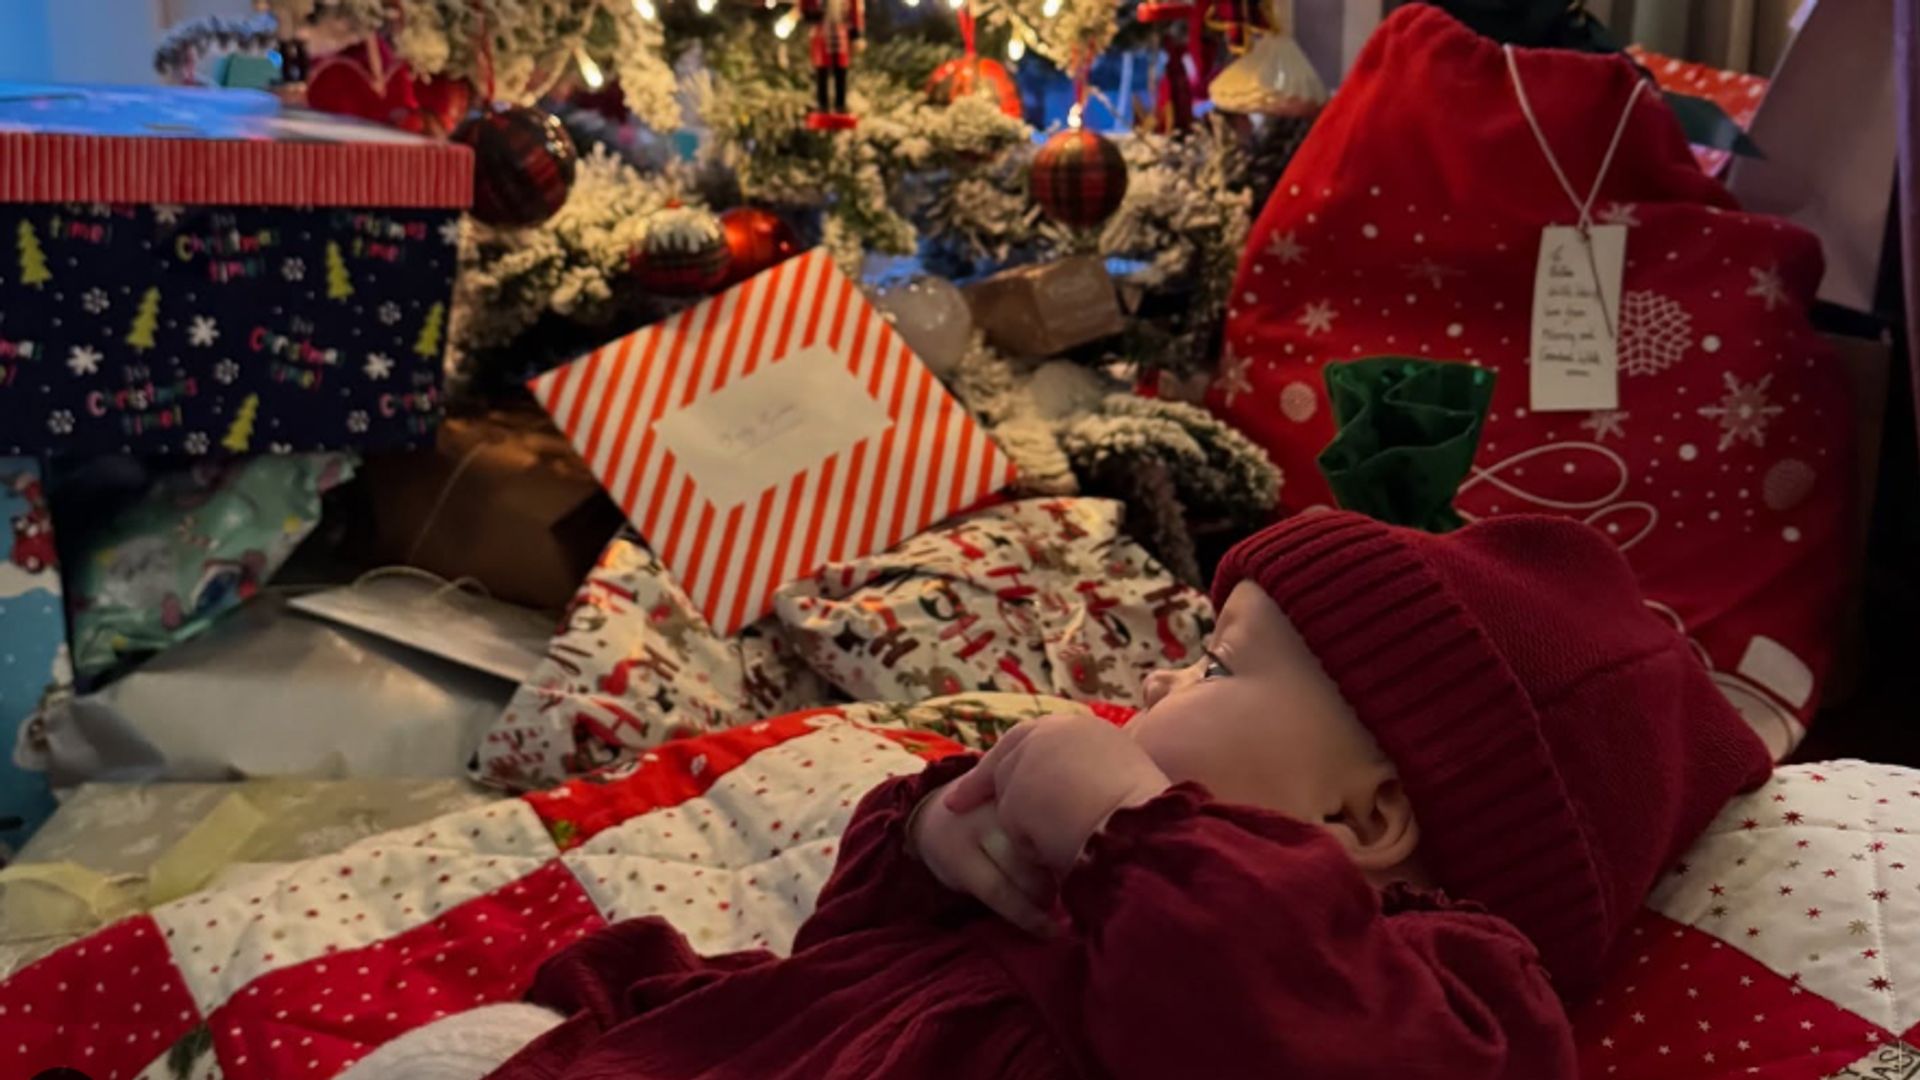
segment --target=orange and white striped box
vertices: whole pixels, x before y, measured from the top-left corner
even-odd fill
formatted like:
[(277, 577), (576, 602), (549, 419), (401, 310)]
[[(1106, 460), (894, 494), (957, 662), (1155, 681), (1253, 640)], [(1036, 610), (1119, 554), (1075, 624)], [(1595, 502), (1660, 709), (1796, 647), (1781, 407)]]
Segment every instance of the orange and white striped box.
[(530, 386), (609, 492), (716, 630), (729, 635), (771, 611), (775, 590), (827, 564), (879, 551), (987, 498), (1014, 479), (1014, 465), (825, 253), (817, 249), (772, 268), (655, 326), (633, 333), (532, 381)]

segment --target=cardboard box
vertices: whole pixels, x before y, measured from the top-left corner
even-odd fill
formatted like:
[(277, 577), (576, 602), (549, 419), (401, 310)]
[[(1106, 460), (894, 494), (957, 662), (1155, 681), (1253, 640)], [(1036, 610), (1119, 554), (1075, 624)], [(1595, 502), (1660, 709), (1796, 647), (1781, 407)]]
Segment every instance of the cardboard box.
[(1120, 332), (1126, 327), (1113, 280), (1098, 256), (1075, 256), (1055, 261), (1009, 269), (965, 289), (976, 324), (995, 347), (1024, 359), (1049, 357)]
[(441, 363), (455, 265), (458, 215), (471, 199), (471, 156), (468, 150), (341, 118), (283, 110), (270, 95), (248, 91), (0, 85), (0, 437), (0, 452), (191, 454), (429, 445), (441, 412)]

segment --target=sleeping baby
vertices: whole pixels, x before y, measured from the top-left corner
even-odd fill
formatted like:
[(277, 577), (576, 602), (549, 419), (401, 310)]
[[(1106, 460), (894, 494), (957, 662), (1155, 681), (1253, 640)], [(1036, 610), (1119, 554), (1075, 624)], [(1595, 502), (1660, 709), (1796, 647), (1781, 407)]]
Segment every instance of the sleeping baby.
[(1313, 1077), (1556, 1078), (1576, 1075), (1564, 1004), (1592, 988), (1656, 874), (1689, 845), (1728, 798), (1767, 777), (1770, 758), (1679, 637), (1643, 607), (1629, 569), (1608, 541), (1581, 525), (1543, 518), (1502, 518), (1438, 537), (1325, 511), (1269, 528), (1230, 552), (1213, 587), (1220, 619), (1202, 663), (1148, 678), (1145, 709), (1122, 728), (1088, 717), (1055, 717), (1017, 727), (983, 757), (953, 757), (871, 791), (850, 821), (836, 869), (785, 960), (760, 951), (702, 958), (661, 919), (632, 920), (588, 937), (546, 963), (523, 1005), (477, 1010), (419, 1030), (364, 1059), (350, 1077), (494, 1077), (500, 1080), (834, 1077)]

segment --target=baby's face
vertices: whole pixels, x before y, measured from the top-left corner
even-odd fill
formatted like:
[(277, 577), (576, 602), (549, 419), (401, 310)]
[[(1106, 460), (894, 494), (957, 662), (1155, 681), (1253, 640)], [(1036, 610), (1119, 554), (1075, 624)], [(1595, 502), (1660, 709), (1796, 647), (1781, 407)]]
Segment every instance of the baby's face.
[(1272, 809), (1307, 822), (1333, 825), (1393, 772), (1289, 619), (1257, 584), (1242, 581), (1229, 595), (1205, 654), (1193, 666), (1150, 674), (1145, 683), (1146, 708), (1126, 727), (1172, 782), (1199, 781), (1220, 801)]

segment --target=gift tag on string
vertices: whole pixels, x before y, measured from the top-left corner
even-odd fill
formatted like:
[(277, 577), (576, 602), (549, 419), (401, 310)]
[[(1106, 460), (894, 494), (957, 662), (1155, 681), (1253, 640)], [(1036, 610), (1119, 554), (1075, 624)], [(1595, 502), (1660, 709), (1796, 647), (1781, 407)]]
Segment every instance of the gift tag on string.
[(1619, 407), (1618, 340), (1628, 227), (1594, 224), (1592, 211), (1645, 82), (1636, 80), (1585, 201), (1580, 199), (1548, 142), (1530, 103), (1511, 45), (1504, 49), (1518, 104), (1550, 168), (1578, 214), (1576, 226), (1548, 226), (1543, 229), (1533, 291), (1530, 354), (1530, 407), (1536, 411), (1612, 410)]
[(1536, 411), (1618, 409), (1618, 325), (1625, 260), (1626, 226), (1598, 225), (1586, 228), (1554, 226), (1543, 229), (1533, 294), (1530, 378), (1530, 407)]

